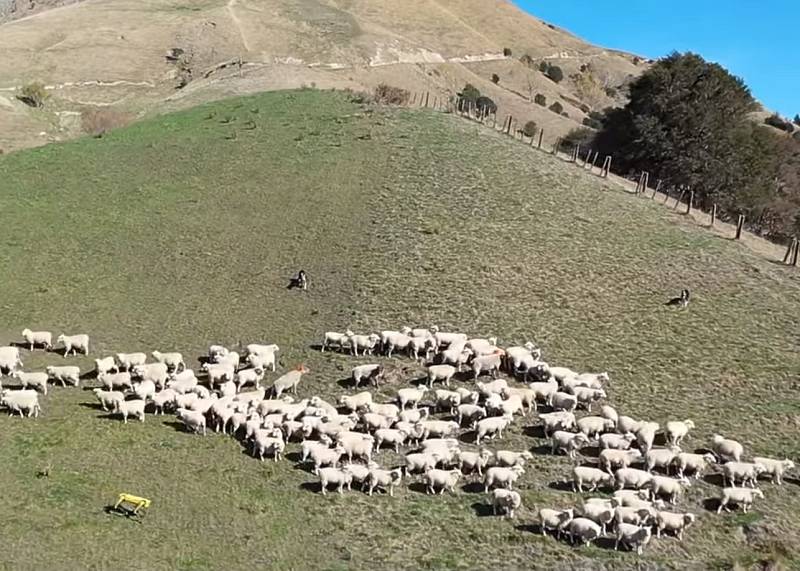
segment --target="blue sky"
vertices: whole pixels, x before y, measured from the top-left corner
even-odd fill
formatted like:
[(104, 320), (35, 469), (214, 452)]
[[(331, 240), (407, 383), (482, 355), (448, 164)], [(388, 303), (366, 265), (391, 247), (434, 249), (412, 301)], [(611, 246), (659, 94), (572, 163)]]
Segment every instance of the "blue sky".
[(745, 80), (755, 97), (767, 107), (791, 118), (800, 111), (800, 42), (796, 31), (800, 25), (800, 0), (603, 0), (513, 0), (519, 6), (539, 18), (563, 28), (595, 44), (627, 51), (655, 59), (674, 50), (696, 52), (711, 61), (717, 62)]

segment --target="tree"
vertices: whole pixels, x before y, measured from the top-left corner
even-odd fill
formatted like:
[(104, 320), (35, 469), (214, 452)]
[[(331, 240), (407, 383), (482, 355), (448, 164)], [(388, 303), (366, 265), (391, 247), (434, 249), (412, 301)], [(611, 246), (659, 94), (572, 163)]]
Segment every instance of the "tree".
[(549, 108), (549, 110), (555, 113), (560, 114), (564, 111), (563, 106), (560, 102), (556, 101)]
[(764, 123), (771, 126), (784, 131), (791, 133), (794, 131), (794, 127), (790, 121), (785, 120), (776, 113), (764, 119)]
[(574, 148), (577, 144), (584, 148), (591, 146), (597, 133), (591, 129), (584, 127), (579, 127), (571, 130), (562, 140), (562, 142), (566, 148)]
[(561, 68), (557, 66), (549, 65), (545, 74), (547, 77), (556, 83), (562, 82), (564, 76), (563, 72)]
[(793, 122), (796, 124), (794, 125), (800, 126), (800, 114), (796, 114), (793, 120)]
[(43, 107), (45, 101), (49, 96), (44, 85), (40, 82), (33, 82), (23, 86), (17, 98), (24, 103), (32, 107), (39, 108)]
[(491, 81), (495, 84), (499, 84), (500, 78), (498, 74), (494, 73), (493, 73), (491, 77)]
[(534, 137), (537, 132), (537, 126), (536, 122), (531, 120), (531, 121), (526, 122), (522, 130), (524, 135), (531, 138)]
[(542, 106), (546, 106), (546, 96), (540, 93), (538, 93), (534, 98), (534, 102), (539, 105)]
[(486, 96), (480, 96), (475, 100), (475, 105), (479, 112), (483, 114), (484, 116), (496, 113), (497, 109), (497, 106), (493, 100)]
[(479, 90), (471, 84), (467, 83), (459, 95), (464, 102), (474, 103), (481, 95)]
[(511, 48), (505, 47), (503, 50), (503, 55), (506, 57), (510, 57), (512, 56), (512, 52)]

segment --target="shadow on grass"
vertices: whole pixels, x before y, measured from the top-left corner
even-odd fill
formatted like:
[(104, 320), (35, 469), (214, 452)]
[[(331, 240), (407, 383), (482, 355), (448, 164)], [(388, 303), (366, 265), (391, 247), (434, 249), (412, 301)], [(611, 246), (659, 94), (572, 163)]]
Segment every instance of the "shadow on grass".
[(495, 515), (493, 510), (493, 506), (489, 504), (478, 502), (471, 504), (471, 506), (477, 517), (492, 517)]
[[(594, 545), (601, 549), (614, 550), (615, 544), (615, 539), (611, 537), (602, 537), (595, 540)], [(623, 551), (630, 551), (630, 548), (623, 548)]]
[(715, 473), (713, 474), (707, 474), (703, 476), (702, 480), (707, 483), (716, 486), (721, 487), (725, 487), (724, 475)]
[(529, 533), (537, 535), (542, 535), (542, 528), (540, 524), (522, 524), (514, 526), (516, 530), (525, 533)]
[(475, 443), (477, 436), (476, 430), (468, 430), (458, 435), (458, 440), (464, 443)]
[[(550, 456), (556, 456), (552, 452), (552, 446), (545, 444), (532, 447), (528, 450), (533, 454), (537, 455)], [(562, 454), (556, 454), (559, 455), (564, 455)]]
[(463, 492), (473, 494), (484, 493), (484, 485), (480, 482), (476, 481), (474, 482), (469, 482), (464, 484), (461, 488)]
[(540, 425), (531, 425), (523, 427), (522, 433), (526, 436), (543, 439), (548, 437), (544, 433), (544, 428)]
[(351, 376), (336, 381), (336, 384), (340, 387), (347, 389), (355, 389), (357, 388)]
[(568, 481), (557, 481), (548, 483), (547, 488), (558, 491), (564, 491), (571, 492), (573, 491), (572, 482)]
[[(584, 457), (591, 458), (598, 458), (600, 453), (600, 448), (597, 446), (593, 446), (589, 447), (584, 447), (580, 449), (580, 455)], [(590, 465), (594, 466), (594, 464), (586, 464)]]
[(102, 406), (98, 403), (79, 403), (79, 406), (88, 409), (109, 412), (111, 412), (107, 410), (103, 410)]
[(705, 510), (716, 514), (721, 502), (722, 501), (718, 498), (711, 497), (713, 498), (706, 498), (702, 501), (702, 505)]
[(417, 493), (427, 495), (427, 487), (425, 483), (421, 482), (412, 482), (407, 485), (409, 490)]
[(194, 434), (194, 432), (189, 429), (185, 424), (179, 421), (168, 420), (161, 423), (165, 426), (170, 427), (177, 432), (187, 433), (190, 434)]
[(300, 489), (304, 491), (319, 494), (321, 493), (321, 486), (320, 482), (304, 482), (299, 485)]

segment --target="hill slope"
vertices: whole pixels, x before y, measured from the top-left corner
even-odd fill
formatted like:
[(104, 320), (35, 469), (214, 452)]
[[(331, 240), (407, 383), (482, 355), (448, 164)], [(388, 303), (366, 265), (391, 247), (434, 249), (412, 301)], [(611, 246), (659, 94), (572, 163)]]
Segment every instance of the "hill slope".
[[(0, 25), (0, 51), (6, 55), (0, 62), (0, 148), (7, 150), (73, 136), (80, 126), (70, 114), (92, 105), (111, 106), (142, 115), (238, 94), (311, 85), (371, 91), (380, 81), (448, 98), (470, 81), (495, 99), (504, 113), (511, 113), (522, 120), (533, 119), (557, 137), (580, 123), (585, 111), (576, 106), (580, 100), (598, 110), (613, 102), (603, 88), (618, 87), (641, 70), (631, 55), (600, 49), (526, 14), (505, 0), (414, 1), (376, 5), (368, 0), (228, 0), (187, 1), (183, 0), (89, 0), (41, 12)], [(45, 111), (31, 111), (12, 97), (22, 85), (39, 80), (49, 86), (51, 98)], [(164, 58), (170, 48), (184, 49), (193, 81), (182, 91), (175, 93), (177, 69)], [(567, 79), (557, 85), (518, 59), (525, 53), (538, 62), (545, 57), (563, 67)], [(566, 119), (532, 103), (534, 93), (544, 93), (550, 102), (561, 100), (571, 117)], [(218, 64), (242, 57), (243, 69), (229, 68), (204, 76)], [(490, 83), (493, 72), (500, 76), (500, 85)], [(512, 48), (513, 57), (505, 58), (503, 48)]]
[[(276, 341), (282, 349), (280, 372), (303, 360), (313, 371), (300, 385), (300, 396), (336, 397), (351, 390), (340, 385), (357, 359), (312, 349), (324, 330), (370, 330), (431, 322), (477, 335), (496, 334), (505, 346), (536, 339), (550, 363), (610, 372), (609, 400), (622, 413), (657, 421), (692, 417), (698, 425), (683, 447), (702, 448), (715, 431), (741, 440), (749, 453), (795, 458), (800, 454), (796, 437), (799, 359), (794, 331), (800, 316), (800, 282), (797, 275), (668, 215), (649, 201), (632, 200), (617, 188), (556, 159), (444, 114), (360, 108), (337, 94), (302, 91), (231, 100), (143, 122), (101, 140), (86, 139), (0, 157), (0, 172), (7, 183), (0, 198), (0, 219), (6, 238), (0, 263), (4, 281), (2, 344), (17, 340), (23, 327), (92, 333), (93, 355), (69, 360), (89, 370), (93, 358), (120, 351), (180, 350), (192, 364), (211, 342)], [(5, 460), (1, 475), (4, 560), (11, 569), (58, 567), (66, 559), (76, 567), (177, 569), (251, 569), (254, 562), (270, 568), (564, 568), (585, 565), (630, 568), (641, 559), (601, 546), (577, 549), (531, 532), (538, 507), (575, 505), (577, 498), (561, 487), (573, 464), (563, 456), (553, 457), (533, 418), (518, 421), (491, 449), (533, 450), (534, 458), (518, 486), (526, 507), (513, 522), (487, 516), (482, 487), (468, 480), (452, 495), (432, 498), (404, 482), (393, 498), (352, 493), (320, 497), (313, 476), (296, 465), (296, 443), (281, 463), (253, 461), (229, 436), (185, 434), (169, 415), (126, 425), (98, 410), (89, 390), (55, 388), (42, 400), (44, 415), (34, 422), (0, 415), (0, 444)], [(671, 538), (653, 541), (643, 560), (665, 569), (727, 567), (781, 556), (789, 567), (797, 565), (798, 480), (793, 476), (782, 488), (763, 482), (766, 497), (750, 515), (715, 515), (703, 505), (718, 492), (717, 475), (690, 487), (679, 507), (700, 516), (682, 544)], [(122, 490), (154, 499), (142, 526), (101, 512)], [(382, 360), (390, 371), (379, 396), (388, 398), (422, 371), (405, 358)], [(669, 311), (662, 302), (686, 285), (697, 297), (686, 311)], [(311, 289), (306, 295), (285, 290), (286, 279), (301, 266), (311, 274)], [(22, 352), (28, 370), (63, 361), (61, 356)], [(377, 461), (391, 467), (399, 458), (381, 451)], [(33, 477), (50, 464), (50, 477)]]

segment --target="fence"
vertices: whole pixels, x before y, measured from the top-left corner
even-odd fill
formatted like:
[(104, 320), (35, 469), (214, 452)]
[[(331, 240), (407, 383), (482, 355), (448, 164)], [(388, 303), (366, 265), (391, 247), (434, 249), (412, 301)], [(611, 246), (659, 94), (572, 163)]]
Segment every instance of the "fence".
[[(457, 115), (495, 130), (538, 150), (547, 152), (557, 157), (562, 156), (561, 147), (564, 139), (557, 137), (550, 150), (543, 147), (544, 137), (544, 129), (538, 129), (533, 135), (526, 135), (511, 114), (506, 115), (502, 124), (498, 125), (496, 108), (478, 107), (474, 101), (469, 101), (458, 98), (431, 97), (429, 92), (414, 93), (410, 101), (411, 106), (425, 107)], [(677, 211), (679, 206), (683, 205), (682, 214), (689, 215), (695, 207), (694, 200), (694, 191), (689, 188), (675, 188), (661, 191), (662, 181), (658, 180), (655, 187), (651, 189), (649, 172), (643, 171), (635, 181), (634, 195), (644, 197), (651, 190), (650, 199), (654, 200), (660, 191), (664, 196), (663, 204), (667, 204), (671, 197), (675, 200), (672, 210)], [(596, 173), (599, 151), (588, 148), (583, 155), (580, 145), (576, 144), (565, 157), (567, 161), (602, 178), (609, 178), (613, 159), (611, 155), (605, 155), (599, 169)], [(795, 237), (790, 240), (782, 264), (797, 267), (800, 254), (800, 239)], [(744, 231), (745, 215), (739, 213), (732, 239), (740, 240)], [(707, 228), (718, 228), (717, 221), (718, 205), (713, 203), (710, 215), (710, 223)], [(633, 182), (622, 177), (615, 177), (618, 181)], [(677, 198), (671, 196), (677, 193)]]

